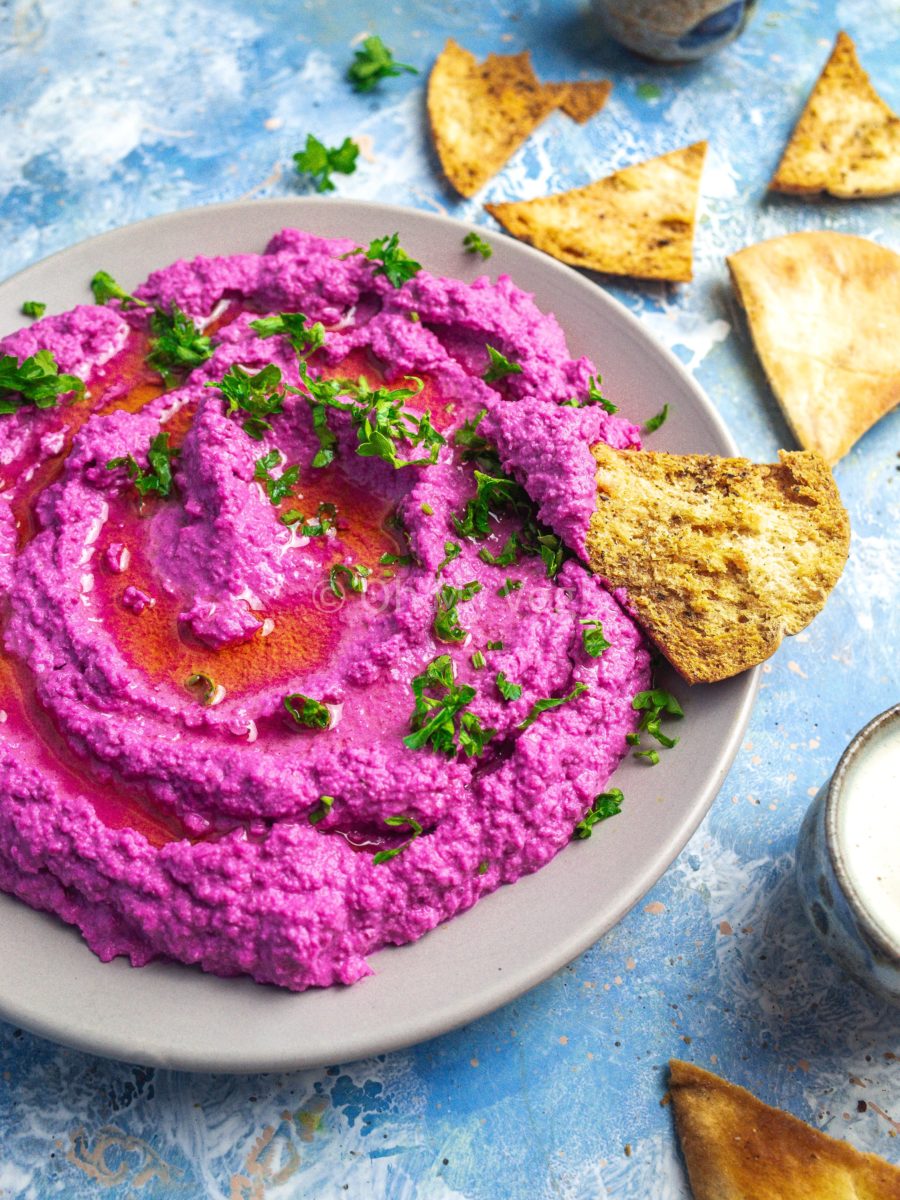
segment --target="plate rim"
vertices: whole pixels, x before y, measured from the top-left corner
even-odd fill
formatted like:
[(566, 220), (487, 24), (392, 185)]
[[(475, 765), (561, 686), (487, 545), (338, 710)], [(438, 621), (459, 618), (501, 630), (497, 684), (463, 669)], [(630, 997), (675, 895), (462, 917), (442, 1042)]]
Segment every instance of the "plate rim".
[[(725, 741), (719, 744), (715, 769), (693, 799), (678, 830), (641, 869), (592, 923), (569, 931), (552, 954), (508, 981), (494, 982), (484, 993), (431, 1010), (392, 1034), (373, 1035), (368, 1029), (349, 1029), (338, 1045), (333, 1043), (316, 1050), (285, 1050), (275, 1055), (222, 1046), (216, 1058), (208, 1050), (168, 1052), (162, 1047), (139, 1046), (102, 1028), (71, 1028), (63, 1005), (56, 1018), (30, 1015), (26, 998), (5, 995), (0, 981), (0, 1018), (59, 1043), (108, 1058), (191, 1071), (263, 1072), (316, 1067), (396, 1051), (441, 1035), (488, 1014), (541, 983), (579, 955), (622, 920), (673, 863), (710, 809), (732, 764), (749, 720), (762, 677), (759, 665), (726, 683), (737, 689), (736, 712)], [(406, 206), (336, 197), (280, 197), (231, 201), (166, 212), (105, 231), (62, 248), (0, 281), (0, 302), (30, 276), (74, 255), (85, 254), (109, 241), (131, 235), (138, 240), (163, 235), (168, 227), (258, 212), (261, 244), (285, 226), (286, 217), (273, 214), (296, 211), (302, 229), (303, 212), (332, 213), (338, 225), (341, 212), (376, 214), (399, 224), (411, 217), (462, 234), (482, 226), (476, 222)], [(738, 454), (736, 443), (723, 419), (694, 376), (668, 347), (659, 342), (633, 313), (593, 277), (561, 263), (502, 232), (489, 229), (491, 239), (530, 259), (538, 270), (588, 292), (641, 343), (649, 345), (692, 396), (727, 454)], [(82, 941), (80, 932), (53, 915), (29, 908), (14, 896), (0, 892), (0, 928), (10, 904), (25, 912), (24, 923), (34, 920), (51, 923)], [(452, 921), (461, 921), (508, 888), (500, 888)], [(334, 990), (321, 989), (303, 993), (283, 993), (288, 1003)], [(385, 947), (368, 958), (419, 946), (421, 940), (406, 947)], [(517, 887), (551, 868), (552, 863), (517, 882)], [(247, 981), (206, 976), (225, 986)], [(426, 936), (433, 939), (448, 922), (444, 922)], [(181, 970), (184, 964), (157, 964)], [(157, 963), (146, 967), (125, 969), (151, 971)], [(365, 979), (351, 989), (366, 989)], [(83, 953), (93, 958), (92, 952), (82, 944)], [(85, 302), (90, 302), (86, 277)], [(565, 333), (564, 318), (557, 318)], [(0, 331), (6, 327), (0, 314)]]

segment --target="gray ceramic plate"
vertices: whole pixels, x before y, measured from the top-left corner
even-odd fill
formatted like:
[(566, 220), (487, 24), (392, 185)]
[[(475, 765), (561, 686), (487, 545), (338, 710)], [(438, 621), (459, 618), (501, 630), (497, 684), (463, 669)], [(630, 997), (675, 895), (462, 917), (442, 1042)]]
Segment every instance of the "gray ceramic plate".
[[(350, 989), (337, 987), (296, 995), (244, 979), (221, 979), (179, 964), (157, 963), (135, 970), (123, 959), (104, 965), (87, 949), (75, 929), (0, 894), (0, 1015), (36, 1033), (105, 1056), (189, 1070), (266, 1071), (343, 1062), (425, 1040), (476, 1018), (523, 993), (578, 955), (622, 917), (663, 873), (698, 824), (723, 782), (749, 716), (758, 681), (756, 670), (721, 684), (692, 688), (672, 682), (686, 709), (680, 744), (653, 769), (628, 759), (614, 777), (627, 798), (623, 815), (599, 828), (589, 841), (572, 844), (543, 870), (501, 890), (414, 944), (378, 952), (370, 958), (375, 974)], [(52, 313), (90, 299), (88, 280), (101, 267), (130, 289), (151, 271), (180, 257), (261, 251), (270, 236), (286, 225), (365, 242), (398, 229), (403, 246), (431, 271), (470, 280), (482, 272), (507, 273), (562, 323), (573, 355), (588, 354), (602, 370), (605, 390), (634, 421), (644, 421), (668, 401), (672, 417), (654, 439), (653, 446), (678, 452), (735, 453), (734, 443), (703, 392), (669, 352), (657, 345), (625, 309), (582, 275), (500, 234), (489, 235), (495, 251), (487, 265), (461, 249), (468, 225), (407, 209), (328, 198), (246, 202), (175, 213), (108, 233), (55, 255), (0, 285), (0, 335), (24, 323), (18, 308), (24, 299), (43, 299)]]

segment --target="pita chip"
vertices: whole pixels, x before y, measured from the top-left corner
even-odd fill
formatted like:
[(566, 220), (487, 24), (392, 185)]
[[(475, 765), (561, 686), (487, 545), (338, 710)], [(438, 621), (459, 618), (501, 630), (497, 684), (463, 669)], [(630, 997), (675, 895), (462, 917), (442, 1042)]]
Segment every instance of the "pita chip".
[(597, 500), (587, 537), (588, 564), (613, 589), (625, 588), (627, 606), (667, 659), (689, 683), (723, 680), (765, 660), (777, 649), (784, 635), (799, 632), (820, 611), (843, 568), (849, 549), (849, 522), (831, 473), (816, 453), (780, 451), (778, 464), (757, 465), (741, 458), (614, 449), (600, 442), (591, 449), (596, 462)]
[(556, 93), (539, 82), (533, 71), (528, 51), (513, 55), (490, 54), (483, 64), (450, 38), (436, 61), (429, 77), (427, 104), (430, 124), (436, 150), (448, 180), (462, 196), (470, 197), (499, 170), (536, 127), (559, 104)]
[(566, 263), (598, 271), (641, 278), (686, 281), (692, 278), (692, 249), (696, 208), (706, 143), (701, 142), (623, 169), (587, 186), (534, 200), (485, 205), (486, 209), (514, 235)]
[(785, 1112), (763, 1103), (748, 1091), (690, 1063), (671, 1060), (669, 1088), (675, 1122), (695, 1200), (900, 1200), (900, 1169), (874, 1154), (860, 1152), (844, 1141), (834, 1139)]
[(825, 192), (839, 198), (883, 196), (900, 192), (900, 119), (879, 96), (857, 58), (853, 41), (842, 31), (838, 36), (831, 55), (810, 96), (770, 185), (771, 190), (800, 194)]
[(775, 395), (801, 447), (820, 453), (829, 464), (835, 464), (872, 425), (900, 401), (900, 255), (867, 239), (829, 231), (795, 233), (751, 245), (727, 258), (733, 282), (746, 313), (753, 341)]
[(544, 84), (544, 90), (554, 96), (555, 106), (579, 124), (584, 124), (603, 108), (612, 88), (612, 81), (604, 80)]

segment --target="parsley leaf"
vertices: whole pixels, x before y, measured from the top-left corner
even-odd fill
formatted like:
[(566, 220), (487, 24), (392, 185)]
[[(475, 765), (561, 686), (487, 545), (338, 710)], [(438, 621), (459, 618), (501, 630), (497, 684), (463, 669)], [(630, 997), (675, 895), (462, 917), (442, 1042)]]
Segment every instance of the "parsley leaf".
[(669, 404), (665, 403), (659, 413), (649, 419), (643, 426), (643, 433), (648, 434), (653, 433), (663, 425), (667, 418), (669, 410)]
[(29, 403), (40, 409), (54, 407), (59, 397), (73, 391), (82, 396), (85, 390), (85, 384), (80, 378), (69, 374), (60, 374), (54, 355), (50, 350), (43, 349), (19, 363), (14, 355), (0, 355), (0, 414), (14, 413)]
[(47, 303), (29, 300), (22, 303), (21, 310), (24, 315), (33, 318), (40, 318), (46, 311)]
[(461, 554), (462, 548), (459, 544), (452, 541), (446, 541), (444, 545), (445, 556), (439, 565), (435, 573), (438, 577), (442, 572), (446, 566)]
[(261, 440), (265, 432), (273, 429), (268, 417), (282, 414), (285, 395), (280, 368), (273, 364), (268, 364), (255, 374), (251, 374), (235, 363), (219, 382), (208, 382), (204, 386), (218, 388), (227, 402), (227, 415), (240, 411), (247, 414), (242, 426), (245, 432), (256, 440)]
[(347, 77), (355, 91), (365, 93), (371, 91), (382, 79), (399, 76), (403, 72), (418, 74), (418, 70), (413, 66), (394, 60), (392, 52), (378, 35), (371, 35), (364, 40), (361, 47), (354, 52), (354, 60), (348, 68)]
[(605, 638), (602, 623), (599, 619), (581, 619), (579, 623), (586, 627), (582, 631), (582, 640), (585, 651), (593, 658), (598, 658), (611, 644)]
[(150, 320), (150, 331), (153, 336), (146, 362), (160, 374), (168, 387), (171, 383), (174, 371), (188, 371), (200, 365), (212, 356), (211, 338), (202, 333), (187, 314), (173, 303), (169, 312), (156, 308)]
[(415, 699), (415, 707), (410, 721), (413, 732), (402, 739), (410, 750), (422, 749), (430, 743), (432, 749), (452, 757), (459, 749), (470, 757), (481, 755), (486, 744), (496, 733), (496, 729), (485, 729), (476, 715), (465, 710), (476, 694), (476, 689), (470, 685), (456, 687), (453, 662), (449, 655), (445, 654), (435, 658), (422, 673), (412, 680), (411, 685)]
[(338, 581), (339, 577), (343, 577), (350, 590), (359, 595), (366, 591), (368, 577), (371, 575), (371, 569), (365, 565), (359, 564), (351, 566), (341, 563), (333, 566), (329, 572), (329, 589), (336, 598), (343, 599), (345, 594), (341, 585)]
[(298, 356), (307, 356), (324, 345), (326, 333), (324, 326), (319, 322), (309, 324), (306, 316), (301, 313), (281, 313), (250, 322), (250, 327), (263, 338), (280, 335), (288, 337), (290, 344)]
[(473, 230), (464, 236), (463, 241), (463, 245), (467, 252), (474, 254), (479, 254), (483, 260), (489, 259), (492, 255), (492, 245), (480, 236), (478, 232)]
[(507, 577), (504, 584), (497, 590), (497, 595), (503, 599), (514, 591), (520, 590), (523, 586), (522, 580), (514, 580)]
[(283, 470), (279, 477), (274, 477), (270, 474), (272, 469), (281, 463), (281, 454), (276, 448), (255, 461), (254, 479), (264, 483), (270, 502), (276, 506), (289, 495), (299, 479), (299, 465), (294, 465)]
[(474, 669), (479, 670), (486, 666), (486, 660), (482, 651), (479, 650), (471, 655), (471, 664)]
[(591, 807), (580, 821), (576, 823), (573, 832), (573, 838), (584, 839), (591, 837), (593, 826), (598, 823), (620, 813), (624, 797), (622, 791), (617, 788), (613, 788), (596, 796), (593, 801)]
[(310, 825), (315, 825), (322, 821), (330, 812), (334, 804), (334, 797), (327, 795), (320, 795), (318, 804), (309, 812), (308, 817)]
[(436, 612), (433, 623), (433, 632), (436, 640), (447, 643), (458, 643), (464, 641), (469, 633), (460, 626), (457, 604), (469, 601), (481, 590), (481, 584), (476, 581), (471, 581), (459, 589), (447, 584), (443, 585), (436, 596)]
[(523, 731), (530, 727), (542, 713), (560, 706), (573, 700), (588, 690), (587, 685), (581, 682), (577, 682), (569, 694), (559, 698), (550, 698), (540, 699), (534, 702), (530, 711), (526, 718), (518, 725), (518, 729)]
[(495, 682), (499, 691), (505, 700), (509, 702), (514, 701), (520, 698), (522, 694), (522, 689), (521, 685), (513, 683), (507, 679), (504, 673), (501, 671), (497, 673)]
[(465, 448), (471, 455), (479, 454), (489, 448), (489, 443), (484, 437), (477, 433), (478, 426), (487, 414), (487, 408), (482, 408), (473, 419), (464, 422), (454, 434), (454, 443)]
[[(653, 688), (636, 694), (632, 702), (633, 709), (644, 713), (636, 733), (626, 735), (626, 741), (633, 745), (639, 746), (641, 733), (645, 731), (665, 748), (673, 748), (680, 739), (671, 737), (661, 731), (661, 720), (664, 715), (682, 719), (684, 713), (676, 697), (663, 689)], [(635, 757), (647, 759), (652, 766), (659, 762), (659, 753), (654, 749), (642, 749), (635, 752)]]
[(131, 481), (142, 498), (152, 491), (164, 499), (170, 494), (173, 485), (171, 459), (180, 452), (169, 447), (169, 434), (164, 432), (156, 435), (151, 439), (147, 453), (148, 468), (144, 471), (132, 455), (118, 457), (108, 461), (106, 465), (108, 469), (125, 468)]
[(337, 514), (336, 506), (331, 503), (323, 502), (318, 505), (318, 524), (306, 524), (306, 519), (303, 513), (298, 510), (290, 510), (280, 515), (281, 522), (290, 527), (300, 526), (301, 535), (312, 537), (317, 536), (325, 536), (334, 525), (334, 521)]
[(284, 707), (297, 726), (324, 731), (330, 727), (332, 719), (331, 712), (325, 704), (301, 693), (293, 693), (284, 697), (283, 702)]
[(509, 375), (522, 373), (523, 369), (521, 365), (510, 361), (499, 351), (490, 345), (486, 345), (490, 361), (488, 367), (482, 377), (483, 381), (489, 383), (497, 381)]
[(396, 857), (423, 833), (423, 828), (414, 818), (400, 815), (385, 817), (385, 824), (394, 827), (406, 827), (411, 830), (411, 836), (404, 842), (390, 849), (377, 852), (373, 858), (373, 865), (377, 866)]
[(394, 232), (391, 236), (386, 235), (371, 242), (367, 250), (358, 249), (350, 252), (345, 257), (355, 254), (363, 253), (368, 260), (381, 263), (373, 273), (385, 275), (394, 288), (399, 288), (421, 270), (421, 264), (409, 256), (399, 244), (398, 233)]
[(411, 553), (400, 555), (387, 552), (381, 555), (379, 559), (380, 564), (385, 565), (392, 565), (405, 566), (412, 565), (415, 561), (414, 555)]
[(359, 152), (359, 147), (351, 138), (346, 137), (340, 146), (328, 148), (310, 132), (307, 136), (304, 150), (298, 152), (293, 155), (296, 171), (300, 174), (310, 175), (316, 183), (317, 191), (322, 192), (334, 191), (335, 186), (331, 179), (332, 173), (351, 174), (356, 170), (356, 162)]
[(515, 565), (518, 561), (519, 546), (517, 533), (513, 532), (507, 539), (500, 553), (496, 555), (486, 548), (482, 548), (479, 552), (479, 558), (488, 565), (501, 566)]
[(455, 527), (460, 536), (483, 539), (490, 533), (489, 516), (491, 512), (511, 508), (526, 512), (530, 510), (530, 503), (524, 490), (518, 482), (505, 475), (491, 475), (476, 469), (474, 473), (477, 494), (468, 501), (462, 518), (453, 517)]
[(488, 641), (486, 644), (486, 648), (489, 650), (503, 650), (505, 644), (500, 640), (496, 640), (492, 641)]
[(218, 689), (214, 680), (210, 675), (199, 672), (188, 676), (185, 681), (185, 688), (194, 694), (206, 706), (211, 705), (216, 697)]
[(124, 309), (130, 306), (149, 307), (146, 301), (139, 299), (128, 293), (105, 271), (101, 270), (95, 273), (90, 282), (91, 289), (97, 304), (105, 304), (111, 299), (119, 299)]

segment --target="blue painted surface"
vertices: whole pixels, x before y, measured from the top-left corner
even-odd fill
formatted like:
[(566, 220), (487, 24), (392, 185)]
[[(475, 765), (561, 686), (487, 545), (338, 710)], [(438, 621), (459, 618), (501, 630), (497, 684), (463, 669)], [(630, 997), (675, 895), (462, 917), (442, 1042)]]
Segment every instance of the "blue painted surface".
[[(900, 413), (894, 412), (863, 438), (835, 470), (855, 530), (850, 564), (823, 614), (769, 662), (747, 739), (710, 815), (674, 866), (630, 916), (578, 961), (514, 1004), (451, 1035), (403, 1053), (329, 1070), (264, 1077), (193, 1076), (104, 1062), (0, 1025), (0, 1197), (220, 1197), (226, 1199), (363, 1197), (686, 1200), (688, 1194), (662, 1092), (667, 1058), (692, 1057), (820, 1127), (900, 1163), (899, 1016), (845, 979), (819, 950), (800, 911), (792, 880), (794, 846), (803, 813), (853, 732), (897, 700), (900, 641)], [(237, 197), (303, 193), (290, 161), (310, 130), (329, 142), (360, 135), (367, 153), (356, 175), (337, 179), (338, 193), (445, 211), (491, 228), (481, 201), (545, 194), (704, 137), (710, 140), (692, 286), (610, 284), (611, 290), (695, 371), (747, 455), (765, 461), (793, 442), (765, 385), (727, 281), (723, 255), (766, 236), (797, 229), (830, 228), (864, 234), (900, 251), (900, 200), (813, 203), (765, 196), (766, 182), (839, 27), (848, 30), (885, 100), (900, 110), (900, 7), (895, 0), (763, 0), (739, 41), (699, 65), (657, 67), (597, 40), (578, 4), (564, 0), (426, 0), (392, 5), (286, 0), (12, 0), (0, 9), (0, 278), (83, 238), (152, 214)], [(476, 52), (530, 50), (543, 79), (609, 76), (616, 85), (606, 109), (583, 128), (553, 115), (476, 201), (457, 201), (438, 176), (423, 119), (425, 72), (448, 34)], [(373, 30), (423, 74), (390, 80), (368, 98), (354, 95), (342, 80), (356, 34)]]

